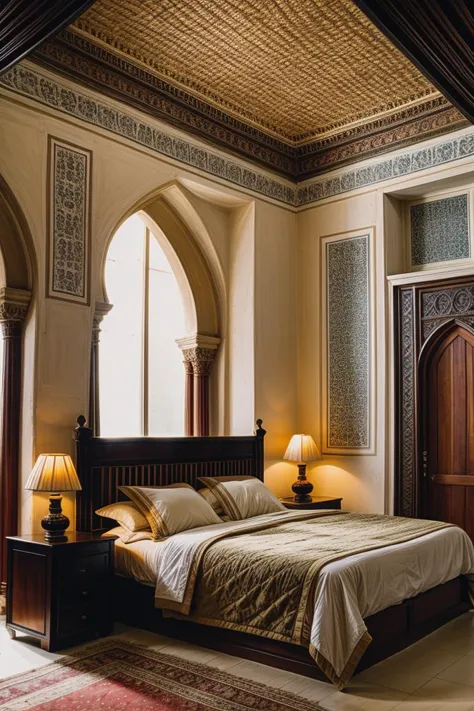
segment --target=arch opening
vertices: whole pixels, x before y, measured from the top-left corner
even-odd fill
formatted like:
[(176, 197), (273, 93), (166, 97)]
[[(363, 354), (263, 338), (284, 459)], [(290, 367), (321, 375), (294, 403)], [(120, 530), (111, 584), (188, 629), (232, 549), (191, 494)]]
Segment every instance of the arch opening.
[(142, 213), (136, 213), (122, 223), (109, 245), (105, 268), (105, 285), (113, 308), (104, 320), (102, 327), (100, 357), (101, 434), (105, 436), (176, 436), (184, 434), (184, 379), (181, 353), (175, 341), (185, 333), (186, 321), (185, 303), (189, 296), (183, 289), (168, 256), (170, 250), (163, 247), (167, 240), (157, 226), (144, 219)]

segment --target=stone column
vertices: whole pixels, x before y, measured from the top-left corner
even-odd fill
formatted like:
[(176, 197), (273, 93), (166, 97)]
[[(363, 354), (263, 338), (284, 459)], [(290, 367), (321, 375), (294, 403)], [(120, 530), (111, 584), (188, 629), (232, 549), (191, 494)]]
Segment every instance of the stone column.
[(23, 323), (27, 314), (31, 295), (29, 291), (4, 287), (0, 291), (0, 320), (4, 340), (2, 377), (0, 464), (0, 614), (4, 605), (7, 580), (7, 550), (5, 537), (18, 534), (19, 491), (20, 487), (19, 466), (19, 458), (21, 427), (22, 348)]
[(209, 378), (219, 343), (220, 339), (216, 337), (196, 334), (176, 340), (183, 353), (186, 380), (185, 389), (185, 436), (209, 436), (210, 411), (209, 392)]
[(185, 421), (185, 436), (193, 436), (194, 432), (194, 381), (193, 364), (190, 360), (186, 360), (186, 356), (183, 352), (184, 359), (185, 379), (185, 413), (184, 417)]
[(100, 436), (100, 404), (99, 381), (99, 356), (100, 326), (104, 316), (108, 314), (112, 308), (112, 304), (101, 302), (96, 302), (93, 318), (92, 335), (90, 363), (90, 382), (89, 405), (89, 416), (88, 421), (89, 427), (93, 430), (94, 436)]

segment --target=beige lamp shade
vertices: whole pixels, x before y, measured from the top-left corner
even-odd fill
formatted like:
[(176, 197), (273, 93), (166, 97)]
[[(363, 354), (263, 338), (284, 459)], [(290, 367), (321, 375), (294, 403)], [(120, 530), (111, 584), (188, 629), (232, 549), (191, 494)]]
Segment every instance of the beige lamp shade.
[(316, 460), (320, 458), (320, 453), (313, 439), (310, 435), (300, 434), (296, 434), (292, 436), (285, 453), (284, 458), (286, 460), (305, 463), (311, 461)]
[(74, 465), (70, 456), (62, 453), (48, 453), (39, 455), (25, 487), (25, 489), (29, 490), (51, 492), (56, 492), (77, 491), (82, 489)]

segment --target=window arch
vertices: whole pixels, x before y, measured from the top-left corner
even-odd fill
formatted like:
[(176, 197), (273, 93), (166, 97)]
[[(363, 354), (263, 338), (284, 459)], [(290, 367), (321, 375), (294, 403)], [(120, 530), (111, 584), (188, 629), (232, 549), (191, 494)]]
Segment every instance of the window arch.
[(139, 214), (134, 214), (126, 220), (116, 232), (110, 244), (105, 265), (105, 282), (108, 296), (113, 307), (101, 325), (101, 333), (99, 390), (101, 417), (101, 436), (175, 436), (184, 434), (184, 391), (185, 383), (181, 352), (175, 340), (185, 335), (185, 316), (182, 297), (178, 282), (159, 240), (166, 239), (158, 230), (152, 232)]

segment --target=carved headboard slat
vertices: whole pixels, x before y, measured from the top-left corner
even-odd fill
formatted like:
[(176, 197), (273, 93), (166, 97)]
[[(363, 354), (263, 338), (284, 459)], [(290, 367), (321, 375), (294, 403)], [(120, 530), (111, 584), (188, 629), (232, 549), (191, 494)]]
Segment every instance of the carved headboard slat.
[(114, 522), (97, 516), (95, 512), (98, 508), (125, 498), (117, 488), (122, 485), (157, 486), (185, 481), (197, 489), (199, 476), (240, 475), (251, 475), (263, 480), (264, 466), (264, 431), (261, 426), (262, 421), (257, 419), (257, 429), (254, 435), (237, 437), (117, 438), (93, 437), (92, 430), (85, 426), (85, 418), (81, 416), (75, 431), (76, 449), (76, 467), (83, 490), (76, 495), (76, 530), (84, 532), (100, 531), (114, 526)]

